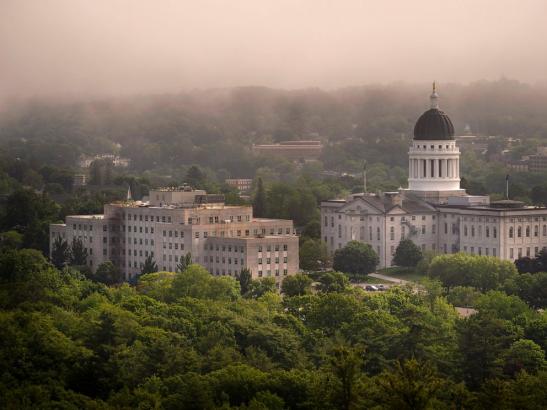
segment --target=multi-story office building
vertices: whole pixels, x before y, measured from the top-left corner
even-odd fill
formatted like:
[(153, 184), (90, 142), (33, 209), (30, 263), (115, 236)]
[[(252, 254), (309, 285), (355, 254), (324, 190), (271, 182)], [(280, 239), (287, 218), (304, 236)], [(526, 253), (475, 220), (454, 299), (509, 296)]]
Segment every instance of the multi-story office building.
[(409, 151), (409, 169), (408, 188), (394, 192), (353, 194), (346, 198), (326, 201), (321, 204), (321, 222), (322, 238), (331, 253), (353, 240), (369, 243), (379, 255), (381, 267), (390, 266), (397, 246), (402, 239), (409, 238), (424, 250), (446, 253), (463, 252), (481, 255), (488, 255), (510, 260), (523, 256), (535, 256), (542, 248), (547, 247), (547, 208), (525, 206), (522, 202), (505, 200), (491, 203), (489, 197), (468, 195), (460, 186), (460, 153), (454, 138), (454, 129), (450, 118), (438, 108), (438, 97), (434, 89), (431, 99), (431, 108), (418, 119), (414, 131), (414, 138)]
[(209, 195), (204, 191), (192, 190), (188, 187), (176, 188), (164, 188), (151, 191), (147, 202), (129, 201), (105, 205), (103, 215), (82, 215), (66, 216), (66, 224), (54, 224), (50, 225), (51, 245), (57, 236), (61, 236), (70, 243), (74, 237), (81, 239), (88, 250), (88, 265), (93, 270), (102, 262), (110, 260), (124, 272), (127, 279), (139, 274), (146, 258), (151, 255), (161, 271), (175, 271), (180, 259), (190, 252), (194, 263), (199, 263), (213, 274), (234, 276), (244, 268), (248, 268), (254, 278), (273, 277), (279, 284), (285, 276), (297, 273), (299, 266), (298, 240), (291, 220), (254, 218), (251, 206), (227, 206), (222, 195)]

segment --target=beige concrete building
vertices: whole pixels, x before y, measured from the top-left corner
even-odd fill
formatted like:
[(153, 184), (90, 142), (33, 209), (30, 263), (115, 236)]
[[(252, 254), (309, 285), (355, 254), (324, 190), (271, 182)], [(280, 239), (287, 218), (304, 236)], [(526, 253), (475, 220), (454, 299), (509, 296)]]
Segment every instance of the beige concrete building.
[(175, 271), (180, 259), (190, 252), (194, 263), (198, 263), (215, 275), (235, 276), (243, 268), (249, 268), (254, 278), (274, 277), (278, 285), (285, 276), (297, 273), (299, 268), (298, 239), (291, 220), (253, 218), (251, 206), (227, 206), (222, 195), (210, 195), (203, 191), (182, 187), (151, 190), (148, 202), (130, 201), (105, 205), (103, 215), (86, 215), (66, 216), (66, 224), (51, 224), (50, 229), (50, 244), (59, 235), (70, 243), (75, 236), (81, 239), (88, 250), (88, 265), (93, 270), (102, 262), (110, 260), (124, 272), (127, 279), (139, 274), (146, 258), (151, 254), (161, 271)]
[(425, 112), (417, 122), (414, 131), (414, 139), (409, 150), (409, 188), (394, 192), (354, 194), (346, 198), (326, 201), (321, 204), (321, 214), (322, 238), (331, 253), (341, 248), (349, 241), (356, 240), (370, 244), (379, 256), (381, 268), (391, 266), (395, 250), (402, 239), (409, 238), (423, 250), (445, 253), (465, 252), (473, 254), (493, 256), (512, 261), (522, 256), (535, 256), (542, 248), (547, 247), (547, 208), (525, 206), (522, 202), (505, 200), (491, 203), (489, 197), (468, 195), (460, 186), (460, 152), (454, 139), (454, 129), (448, 116), (438, 109), (437, 95), (434, 89), (431, 99), (431, 109)]

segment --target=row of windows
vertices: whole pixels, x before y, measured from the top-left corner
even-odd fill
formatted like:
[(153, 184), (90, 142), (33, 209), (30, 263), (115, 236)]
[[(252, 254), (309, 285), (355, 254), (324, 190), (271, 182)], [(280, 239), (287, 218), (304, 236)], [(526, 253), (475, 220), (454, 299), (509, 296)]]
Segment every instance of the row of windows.
[[(136, 215), (138, 214), (131, 215), (133, 214), (127, 214), (126, 217), (127, 220), (131, 220), (138, 221), (136, 220), (148, 222), (146, 221), (154, 222), (154, 216), (150, 215), (145, 215), (143, 216), (142, 214)], [(171, 216), (162, 216), (161, 218), (161, 222), (165, 223), (165, 222), (169, 223), (173, 222)], [(155, 222), (160, 222), (160, 216), (156, 216), (155, 218)]]
[[(511, 259), (515, 259), (514, 254), (514, 250), (513, 248), (509, 248), (509, 258)], [(523, 256), (522, 249), (523, 248), (517, 248), (517, 258), (521, 258)], [(531, 249), (532, 248), (528, 247), (526, 248), (525, 249), (526, 255), (527, 257), (531, 257)], [(536, 256), (539, 252), (539, 247), (534, 247), (534, 256)]]
[[(154, 239), (152, 239), (144, 238), (133, 238), (133, 244), (136, 245), (146, 245), (151, 244), (149, 245), (154, 246)], [(129, 246), (132, 242), (131, 237), (128, 237), (126, 242)], [(105, 238), (104, 239), (103, 237), (103, 243)]]
[[(271, 252), (272, 248), (272, 245), (266, 245), (265, 248), (266, 252)], [(280, 246), (279, 244), (275, 244), (273, 248), (275, 251), (279, 251), (280, 250)], [(258, 248), (258, 252), (263, 252), (264, 247), (261, 245), (259, 245)], [(282, 246), (284, 251), (286, 251), (288, 250), (288, 246), (287, 244), (283, 244)]]
[[(258, 277), (263, 277), (264, 275), (263, 271), (259, 269), (258, 273)], [(268, 271), (265, 271), (266, 276), (272, 276), (272, 271), (270, 270), (266, 270)], [(274, 270), (275, 276), (280, 276), (280, 270), (278, 269)], [(283, 276), (285, 276), (288, 274), (288, 270), (287, 269), (283, 269)]]
[(86, 230), (92, 231), (92, 225), (73, 224), (73, 230), (77, 230), (75, 229), (81, 230), (88, 231)]
[[(280, 259), (279, 257), (275, 257), (274, 259), (274, 263), (277, 264), (279, 263)], [(266, 263), (267, 265), (271, 264), (271, 258), (266, 258)], [(261, 265), (263, 264), (263, 260), (262, 258), (258, 258), (258, 264)], [(283, 260), (284, 263), (287, 263), (288, 261), (288, 257), (284, 257)]]
[(210, 244), (206, 244), (204, 248), (205, 250), (209, 250), (213, 251), (214, 250), (218, 251), (222, 250), (222, 252), (228, 251), (229, 252), (237, 252), (244, 253), (244, 248), (243, 246), (231, 245), (224, 245), (214, 244), (216, 245)]
[[(483, 255), (483, 249), (482, 247), (478, 247), (476, 248), (477, 252), (475, 252), (475, 248), (476, 247), (473, 246), (469, 247), (469, 252), (469, 253), (474, 254)], [(484, 255), (486, 256), (490, 256), (490, 248), (486, 247), (485, 249), (484, 247)], [(497, 255), (497, 250), (496, 248), (492, 248), (492, 256), (496, 257)], [(463, 248), (464, 252), (468, 252), (468, 247), (464, 246)]]
[[(497, 227), (492, 227), (492, 231), (489, 226), (485, 226), (485, 238), (489, 238), (491, 234), (493, 238), (497, 238)], [(472, 225), (470, 231), (471, 237), (475, 237), (476, 233), (476, 230), (474, 225)], [(467, 225), (464, 225), (464, 236), (469, 236), (469, 230)], [(482, 226), (478, 226), (478, 237), (481, 238), (482, 236)], [(445, 234), (446, 232), (446, 226), (445, 228)]]
[[(539, 227), (538, 225), (534, 225), (533, 232), (534, 237), (538, 237), (539, 235)], [(516, 231), (517, 233), (517, 237), (522, 237), (523, 232), (522, 227), (523, 226), (518, 226)], [(531, 231), (531, 227), (526, 225), (525, 230), (525, 237), (530, 237)], [(509, 238), (513, 238), (514, 236), (514, 228), (510, 226), (508, 233)], [(542, 230), (542, 236), (547, 236), (547, 225), (543, 225)]]
[[(335, 226), (335, 222), (334, 216), (331, 216), (330, 221), (331, 228)], [(324, 216), (324, 226), (328, 228), (328, 216)], [(395, 217), (391, 216), (393, 217), (389, 217), (390, 222), (395, 222), (398, 217)], [(427, 215), (422, 215), (421, 218), (422, 222), (427, 220)], [(401, 216), (400, 219), (403, 222), (407, 220), (407, 216)], [(417, 220), (416, 219), (416, 216), (413, 215), (409, 218), (413, 221)], [(362, 216), (361, 215), (360, 220), (360, 221), (364, 221), (366, 217)], [(376, 218), (376, 222), (380, 222), (380, 218), (378, 215)], [(436, 215), (432, 215), (431, 217), (433, 221), (434, 220), (436, 219)], [(340, 214), (339, 213), (338, 218), (340, 220), (342, 219), (342, 215)], [(372, 221), (372, 217), (370, 215), (367, 220)]]

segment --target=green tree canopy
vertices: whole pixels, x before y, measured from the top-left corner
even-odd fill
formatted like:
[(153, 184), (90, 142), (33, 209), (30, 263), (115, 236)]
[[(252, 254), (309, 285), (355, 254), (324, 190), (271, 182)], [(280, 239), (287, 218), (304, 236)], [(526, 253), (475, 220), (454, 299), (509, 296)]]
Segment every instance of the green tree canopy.
[(363, 275), (374, 272), (379, 262), (378, 256), (369, 244), (367, 244), (357, 241), (350, 241), (342, 248), (335, 251), (334, 255), (333, 268), (337, 271), (348, 273)]
[(415, 267), (422, 258), (422, 251), (412, 240), (408, 239), (404, 239), (399, 242), (392, 262), (396, 265), (406, 267)]
[(295, 275), (291, 275), (284, 278), (281, 288), (281, 292), (287, 297), (296, 296), (301, 296), (306, 294), (310, 292), (311, 290), (312, 279), (307, 275), (299, 273)]

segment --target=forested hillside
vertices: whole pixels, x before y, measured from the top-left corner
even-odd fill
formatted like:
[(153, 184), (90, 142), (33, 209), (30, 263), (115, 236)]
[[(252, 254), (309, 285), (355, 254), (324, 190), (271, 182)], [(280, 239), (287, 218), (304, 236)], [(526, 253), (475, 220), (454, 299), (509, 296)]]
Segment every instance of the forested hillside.
[(344, 409), (387, 408), (391, 409), (500, 408), (540, 409), (547, 404), (545, 385), (547, 381), (544, 352), (547, 346), (547, 315), (535, 311), (519, 298), (496, 290), (474, 293), (477, 313), (465, 319), (459, 317), (435, 283), (426, 284), (426, 291), (398, 288), (374, 295), (348, 286), (346, 277), (336, 273), (317, 276), (317, 293), (310, 293), (309, 281), (301, 279), (285, 285), (285, 298), (271, 292), (266, 280), (248, 284), (243, 292), (239, 282), (230, 277), (214, 277), (195, 264), (178, 273), (161, 272), (142, 276), (135, 287), (125, 284), (111, 287), (89, 280), (70, 267), (57, 271), (38, 252), (30, 250), (5, 250), (0, 256), (0, 397), (0, 408), (19, 409), (53, 408), (76, 409), (213, 409)]

